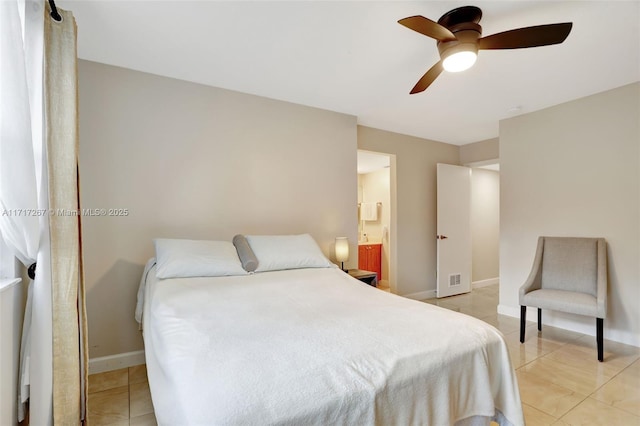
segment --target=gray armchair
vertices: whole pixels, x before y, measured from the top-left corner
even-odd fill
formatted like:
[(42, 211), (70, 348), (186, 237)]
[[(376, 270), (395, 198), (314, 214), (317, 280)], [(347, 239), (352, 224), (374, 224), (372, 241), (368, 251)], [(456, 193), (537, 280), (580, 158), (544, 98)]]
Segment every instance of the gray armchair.
[(519, 291), (519, 301), (521, 308), (520, 342), (524, 344), (526, 313), (526, 306), (538, 307), (538, 330), (542, 330), (542, 308), (587, 316), (596, 317), (596, 333), (599, 361), (603, 362), (603, 321), (606, 316), (607, 298), (607, 258), (606, 241), (602, 238), (539, 237), (536, 254), (530, 275)]

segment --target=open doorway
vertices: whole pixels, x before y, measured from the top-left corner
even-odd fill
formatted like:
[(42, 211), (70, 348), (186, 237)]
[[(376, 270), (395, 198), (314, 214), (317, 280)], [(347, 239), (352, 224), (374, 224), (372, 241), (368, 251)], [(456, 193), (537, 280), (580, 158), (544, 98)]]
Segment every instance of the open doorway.
[(499, 249), (500, 231), (499, 227), (500, 219), (500, 188), (499, 163), (497, 159), (478, 163), (467, 164), (472, 168), (472, 203), (471, 207), (472, 235), (472, 287), (477, 288), (491, 285), (499, 284)]
[(395, 156), (390, 154), (358, 150), (358, 251), (359, 255), (358, 268), (372, 271), (378, 273), (378, 288), (385, 291), (396, 293), (395, 272), (395, 223), (394, 219), (395, 181)]
[(468, 292), (480, 287), (495, 286), (496, 293), (499, 285), (500, 196), (499, 191), (499, 166), (496, 162), (489, 162), (466, 164), (462, 166), (438, 164), (438, 217), (437, 221), (438, 255), (437, 263), (438, 273), (437, 298)]

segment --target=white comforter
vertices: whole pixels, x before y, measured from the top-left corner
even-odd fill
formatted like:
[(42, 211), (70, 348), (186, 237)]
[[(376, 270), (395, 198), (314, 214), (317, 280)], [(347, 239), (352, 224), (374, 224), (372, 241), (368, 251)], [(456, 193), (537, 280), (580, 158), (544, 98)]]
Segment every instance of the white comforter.
[(496, 329), (477, 319), (424, 303), (388, 294), (354, 279), (337, 268), (268, 272), (246, 276), (157, 280), (153, 268), (141, 294), (144, 298), (144, 336), (148, 375), (156, 417), (160, 425), (419, 425), (488, 424), (491, 417), (504, 425), (524, 425), (516, 379), (503, 338)]

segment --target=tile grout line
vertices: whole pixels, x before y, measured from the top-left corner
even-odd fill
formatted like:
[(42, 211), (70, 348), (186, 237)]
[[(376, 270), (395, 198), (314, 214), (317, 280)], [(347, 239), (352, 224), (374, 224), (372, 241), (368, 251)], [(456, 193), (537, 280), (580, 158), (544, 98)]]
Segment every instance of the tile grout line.
[[(537, 378), (540, 380), (550, 384), (551, 385), (559, 387), (566, 390), (570, 392), (574, 395), (582, 395), (585, 397), (579, 400), (576, 404), (570, 407), (564, 414), (559, 417), (554, 416), (540, 409), (541, 408), (533, 407), (541, 411), (550, 415), (558, 420), (560, 420), (567, 415), (579, 405), (581, 404), (589, 398), (589, 395), (585, 395), (559, 384), (548, 381), (546, 378)], [(524, 367), (524, 366), (542, 358), (549, 355), (554, 352), (561, 349), (564, 345), (544, 355), (537, 357), (529, 362), (518, 368), (518, 370)], [(522, 371), (526, 373), (526, 371)]]
[(620, 375), (626, 370), (630, 368), (633, 364), (640, 361), (640, 357), (638, 357), (620, 371), (609, 379), (608, 381), (604, 383), (591, 393), (588, 397), (594, 399), (594, 400), (607, 405), (611, 407), (622, 411), (640, 418), (637, 414), (631, 412), (624, 408), (618, 407), (606, 401), (599, 400), (595, 397), (595, 393), (608, 384), (613, 380)]

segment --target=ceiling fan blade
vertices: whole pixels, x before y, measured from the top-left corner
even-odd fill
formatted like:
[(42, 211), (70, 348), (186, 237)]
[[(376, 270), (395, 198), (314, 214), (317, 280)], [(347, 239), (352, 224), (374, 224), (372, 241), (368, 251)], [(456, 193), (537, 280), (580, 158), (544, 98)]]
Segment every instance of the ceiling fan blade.
[(399, 20), (398, 23), (406, 27), (422, 34), (440, 41), (447, 41), (456, 40), (455, 36), (449, 29), (423, 16), (412, 16)]
[(437, 63), (428, 70), (416, 84), (411, 91), (410, 94), (414, 94), (419, 93), (423, 91), (429, 87), (437, 77), (441, 74), (443, 70), (442, 61), (440, 61)]
[(497, 49), (513, 49), (552, 45), (562, 43), (568, 36), (572, 28), (572, 22), (562, 23), (543, 25), (516, 29), (495, 34), (484, 37), (479, 40), (478, 48), (486, 50)]

